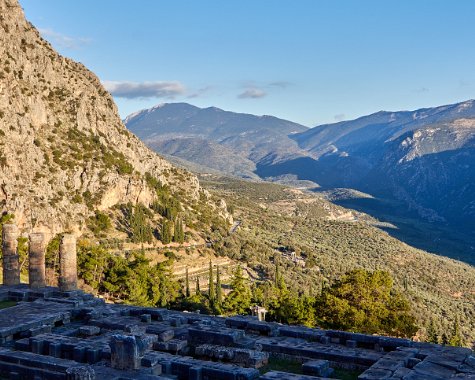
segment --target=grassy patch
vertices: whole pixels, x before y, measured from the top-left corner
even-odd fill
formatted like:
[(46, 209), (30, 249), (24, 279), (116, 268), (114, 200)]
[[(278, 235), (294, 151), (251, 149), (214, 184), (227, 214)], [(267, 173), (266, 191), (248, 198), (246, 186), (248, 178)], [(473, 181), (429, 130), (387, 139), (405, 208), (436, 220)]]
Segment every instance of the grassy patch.
[(334, 378), (344, 380), (357, 380), (359, 375), (363, 372), (361, 371), (353, 370), (349, 370), (336, 368), (332, 376)]
[(0, 304), (0, 309), (3, 309), (8, 308), (14, 306), (16, 306), (17, 303), (13, 301), (1, 301)]
[(293, 373), (300, 374), (302, 373), (302, 364), (294, 361), (285, 359), (269, 358), (269, 362), (267, 366), (265, 366), (260, 369), (261, 375), (270, 371), (280, 371)]

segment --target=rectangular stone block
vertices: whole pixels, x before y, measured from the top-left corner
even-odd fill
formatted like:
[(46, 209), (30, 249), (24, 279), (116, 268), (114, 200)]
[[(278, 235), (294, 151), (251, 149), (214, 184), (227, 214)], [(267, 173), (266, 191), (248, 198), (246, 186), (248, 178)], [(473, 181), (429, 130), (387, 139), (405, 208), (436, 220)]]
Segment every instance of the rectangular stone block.
[(98, 326), (81, 326), (79, 329), (79, 334), (83, 336), (90, 336), (99, 335), (101, 330), (100, 329)]
[(326, 376), (329, 366), (329, 362), (326, 360), (315, 360), (313, 361), (307, 362), (302, 365), (302, 369), (303, 373), (307, 375), (322, 376)]
[(112, 368), (124, 370), (128, 370), (137, 369), (140, 367), (140, 363), (139, 348), (135, 336), (117, 335), (113, 335), (110, 340), (111, 354), (111, 364)]
[(191, 380), (202, 380), (202, 368), (200, 367), (191, 367), (189, 368), (188, 379)]

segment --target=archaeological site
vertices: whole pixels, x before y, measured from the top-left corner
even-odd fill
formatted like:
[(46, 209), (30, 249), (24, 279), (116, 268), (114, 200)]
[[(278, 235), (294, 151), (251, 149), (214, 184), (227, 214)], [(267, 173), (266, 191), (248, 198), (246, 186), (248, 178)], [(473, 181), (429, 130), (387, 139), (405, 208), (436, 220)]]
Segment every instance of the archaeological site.
[[(77, 289), (76, 258), (76, 241), (74, 235), (64, 235), (60, 247), (60, 272), (59, 288), (45, 286), (45, 236), (39, 232), (30, 235), (29, 285), (20, 283), (19, 264), (16, 246), (18, 231), (14, 224), (5, 224), (3, 228), (3, 268), (4, 284), (0, 288), (0, 300), (17, 304), (0, 311), (0, 377), (11, 379), (68, 379), (73, 380), (177, 379), (181, 380), (320, 379), (337, 378), (335, 370), (360, 370), (359, 380), (380, 379), (475, 379), (475, 357), (470, 349), (415, 342), (411, 340), (330, 330), (315, 329), (264, 322), (263, 309), (256, 309), (260, 316), (237, 316), (225, 318), (156, 308), (148, 308), (106, 303), (102, 300)], [(298, 372), (272, 370), (262, 371), (272, 360), (293, 363), (292, 368), (299, 368)]]

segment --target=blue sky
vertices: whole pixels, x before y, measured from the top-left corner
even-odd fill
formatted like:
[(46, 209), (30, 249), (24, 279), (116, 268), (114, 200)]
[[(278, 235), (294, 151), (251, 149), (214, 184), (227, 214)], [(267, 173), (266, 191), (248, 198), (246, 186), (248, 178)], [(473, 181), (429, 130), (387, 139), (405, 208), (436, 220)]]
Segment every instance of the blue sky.
[(137, 0), (20, 0), (27, 17), (60, 53), (83, 63), (97, 75), (114, 95), (122, 117), (140, 109), (147, 108), (159, 103), (184, 101), (201, 107), (216, 106), (230, 111), (273, 115), (311, 126), (353, 118), (381, 110), (415, 109), (457, 102), (475, 97), (475, 29), (473, 22), (475, 1), (405, 0), (382, 1), (298, 0), (183, 1)]

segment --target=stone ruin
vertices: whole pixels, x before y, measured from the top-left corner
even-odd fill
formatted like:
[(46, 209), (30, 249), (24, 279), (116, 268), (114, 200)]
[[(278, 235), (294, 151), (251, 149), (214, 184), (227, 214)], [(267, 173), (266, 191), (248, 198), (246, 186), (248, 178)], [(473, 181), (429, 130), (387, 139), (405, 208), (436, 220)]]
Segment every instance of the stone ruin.
[[(16, 306), (0, 310), (0, 378), (11, 379), (123, 380), (132, 379), (152, 380), (167, 379), (189, 380), (316, 379), (338, 378), (332, 375), (335, 368), (353, 369), (361, 371), (358, 380), (381, 379), (475, 379), (475, 355), (470, 349), (415, 342), (411, 340), (278, 324), (261, 321), (255, 316), (216, 317), (163, 309), (111, 304), (77, 289), (75, 238), (66, 234), (61, 243), (61, 271), (59, 288), (45, 286), (45, 238), (43, 234), (30, 234), (30, 285), (20, 284), (18, 257), (16, 250), (17, 228), (11, 225), (4, 225), (3, 236), (4, 277), (6, 285), (0, 286), (0, 301), (16, 301)], [(260, 372), (269, 362), (276, 359), (290, 360), (300, 364), (300, 374), (278, 371)]]

